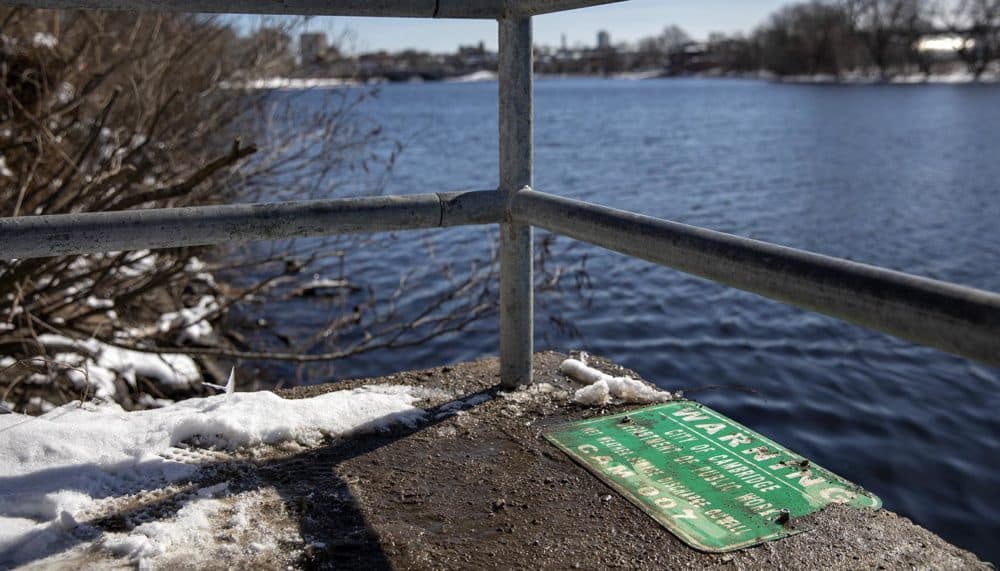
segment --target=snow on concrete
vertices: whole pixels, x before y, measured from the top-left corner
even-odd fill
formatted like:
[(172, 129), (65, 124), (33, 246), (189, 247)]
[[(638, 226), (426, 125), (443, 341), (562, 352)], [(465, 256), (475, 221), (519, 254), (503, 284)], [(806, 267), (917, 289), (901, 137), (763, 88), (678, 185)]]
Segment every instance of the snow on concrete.
[(154, 493), (171, 483), (193, 476), (198, 467), (178, 460), (178, 445), (195, 442), (224, 449), (283, 443), (313, 446), (327, 439), (386, 429), (395, 423), (416, 424), (426, 413), (412, 405), (420, 398), (407, 387), (365, 387), (357, 389), (333, 392), (307, 399), (286, 400), (270, 392), (236, 393), (187, 400), (153, 410), (126, 412), (116, 404), (70, 403), (36, 418), (19, 414), (0, 415), (0, 537), (0, 568), (19, 565), (58, 554), (75, 545), (103, 541), (103, 548), (138, 561), (163, 554), (174, 544), (191, 543), (194, 531), (207, 528), (207, 515), (220, 506), (213, 497), (226, 494), (218, 486), (196, 493), (184, 507), (171, 518), (142, 524), (125, 534), (105, 534), (86, 523), (111, 500), (139, 492)]
[(214, 517), (228, 505), (214, 497), (228, 492), (226, 482), (222, 484), (201, 489), (171, 519), (164, 521), (151, 521), (143, 523), (127, 533), (108, 534), (103, 541), (103, 547), (114, 555), (138, 562), (146, 561), (164, 555), (169, 551), (193, 547), (206, 542), (211, 536), (215, 524)]
[(615, 377), (588, 366), (585, 361), (586, 355), (582, 354), (582, 360), (574, 359), (566, 359), (560, 366), (560, 371), (571, 378), (588, 386), (581, 388), (575, 392), (573, 400), (580, 404), (591, 406), (602, 406), (608, 403), (613, 398), (621, 402), (634, 404), (657, 403), (674, 400), (680, 396), (667, 391), (657, 390), (644, 382), (627, 376)]
[[(105, 533), (100, 544), (101, 552), (130, 560), (140, 568), (172, 570), (178, 569), (221, 568), (286, 569), (289, 563), (297, 560), (310, 543), (303, 534), (296, 519), (288, 515), (286, 499), (272, 487), (244, 489), (224, 483), (201, 489), (178, 510), (173, 518), (153, 517), (126, 533)], [(59, 562), (57, 557), (38, 562), (38, 568)], [(71, 557), (77, 549), (66, 553)]]
[(517, 403), (523, 403), (536, 400), (540, 397), (547, 396), (557, 400), (564, 400), (569, 396), (566, 392), (560, 390), (552, 384), (542, 382), (520, 387), (516, 390), (511, 392), (503, 392), (499, 394), (503, 399)]

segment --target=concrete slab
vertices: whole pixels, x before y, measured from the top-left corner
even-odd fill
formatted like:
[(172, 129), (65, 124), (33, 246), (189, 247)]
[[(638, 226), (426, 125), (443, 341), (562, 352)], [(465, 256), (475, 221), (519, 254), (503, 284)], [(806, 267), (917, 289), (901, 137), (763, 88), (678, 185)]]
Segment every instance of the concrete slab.
[[(363, 384), (414, 384), (427, 389), (430, 422), (415, 429), (339, 442), (281, 461), (269, 461), (260, 483), (274, 485), (283, 498), (306, 498), (287, 502), (296, 509), (301, 533), (319, 547), (308, 550), (299, 563), (308, 567), (353, 567), (411, 569), (556, 569), (613, 567), (639, 569), (816, 569), (989, 569), (993, 567), (887, 509), (874, 512), (834, 507), (792, 523), (812, 531), (730, 554), (707, 554), (689, 548), (542, 438), (541, 431), (552, 424), (625, 410), (629, 407), (585, 408), (568, 402), (570, 392), (579, 386), (557, 372), (564, 355), (544, 352), (535, 356), (535, 380), (553, 388), (506, 393), (499, 392), (499, 367), (495, 359), (383, 377), (284, 391), (286, 397), (303, 397)], [(622, 374), (622, 368), (596, 358), (591, 364), (609, 373)]]

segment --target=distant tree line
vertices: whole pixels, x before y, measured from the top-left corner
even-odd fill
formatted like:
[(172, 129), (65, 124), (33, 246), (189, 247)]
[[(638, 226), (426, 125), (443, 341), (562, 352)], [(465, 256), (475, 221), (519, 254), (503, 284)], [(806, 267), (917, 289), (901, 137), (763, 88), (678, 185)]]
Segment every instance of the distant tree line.
[(841, 75), (850, 72), (872, 73), (884, 79), (901, 72), (929, 72), (940, 52), (918, 48), (921, 39), (936, 35), (951, 35), (952, 54), (977, 78), (1000, 56), (1000, 0), (814, 0), (782, 7), (750, 35), (712, 34), (704, 45), (695, 45), (683, 30), (671, 25), (658, 36), (641, 40), (636, 47), (639, 61), (651, 61), (659, 57), (667, 60), (675, 72), (714, 70), (726, 72), (749, 72), (765, 70), (781, 76), (800, 75)]

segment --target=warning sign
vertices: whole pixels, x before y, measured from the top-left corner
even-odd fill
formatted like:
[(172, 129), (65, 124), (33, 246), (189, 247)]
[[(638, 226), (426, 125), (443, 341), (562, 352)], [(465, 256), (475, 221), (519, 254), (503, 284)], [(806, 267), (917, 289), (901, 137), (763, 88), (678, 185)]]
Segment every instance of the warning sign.
[(734, 421), (696, 402), (678, 401), (616, 415), (577, 422), (548, 431), (544, 436), (691, 546), (709, 552), (726, 552), (795, 534), (786, 524), (789, 519), (804, 516), (835, 502), (862, 508), (879, 509), (881, 499)]

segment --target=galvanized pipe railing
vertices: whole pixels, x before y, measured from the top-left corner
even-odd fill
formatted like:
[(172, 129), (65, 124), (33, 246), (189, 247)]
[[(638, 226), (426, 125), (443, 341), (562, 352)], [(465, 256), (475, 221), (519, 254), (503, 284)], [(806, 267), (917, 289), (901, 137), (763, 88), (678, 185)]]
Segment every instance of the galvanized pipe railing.
[(487, 19), (522, 18), (535, 15), (625, 1), (621, 0), (283, 0), (279, 1), (269, 0), (0, 0), (0, 5), (53, 9), (91, 9), (129, 11), (168, 11), (202, 13), (275, 14), (317, 16), (323, 15), (340, 16)]
[[(535, 226), (589, 243), (936, 348), (994, 366), (1000, 366), (1000, 295), (993, 293), (579, 201), (525, 189), (512, 194), (484, 191), (276, 204), (218, 206), (24, 217), (0, 219), (0, 258), (8, 259), (135, 249), (160, 248), (336, 234), (498, 223), (505, 229)], [(525, 274), (511, 271), (511, 265), (531, 264), (530, 252), (515, 240), (513, 250), (521, 255), (501, 269), (515, 284), (503, 299), (502, 338), (507, 338), (507, 373), (521, 382), (530, 377), (531, 336), (522, 334), (530, 324), (530, 281), (517, 279)]]
[(530, 382), (533, 343), (531, 227), (536, 226), (614, 250), (986, 363), (1000, 367), (1000, 295), (541, 193), (520, 188), (532, 185), (532, 15), (621, 1), (617, 0), (281, 0), (0, 0), (0, 5), (50, 8), (364, 16), (390, 16), (499, 19), (500, 23), (500, 189), (488, 191), (273, 204), (219, 206), (0, 219), (0, 258), (9, 259), (136, 249), (146, 249), (337, 234), (499, 223), (501, 228), (501, 383), (507, 388)]
[(499, 222), (504, 212), (504, 203), (496, 191), (471, 191), (402, 196), (393, 196), (278, 203), (175, 208), (21, 217), (0, 219), (0, 259), (28, 258), (113, 251), (222, 244), (274, 239), (431, 228)]
[[(508, 204), (521, 188), (532, 186), (533, 170), (533, 60), (532, 23), (530, 18), (510, 18), (499, 21), (500, 58), (498, 63), (499, 79), (500, 192)], [(507, 217), (500, 226), (500, 352), (502, 384), (507, 388), (532, 383), (533, 336), (533, 242), (531, 226)]]
[(995, 366), (1000, 366), (1000, 295), (988, 292), (822, 255), (538, 192), (527, 190), (516, 194), (509, 208), (514, 219), (590, 243), (840, 319)]

